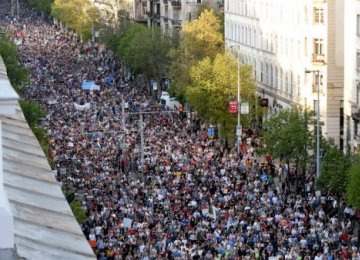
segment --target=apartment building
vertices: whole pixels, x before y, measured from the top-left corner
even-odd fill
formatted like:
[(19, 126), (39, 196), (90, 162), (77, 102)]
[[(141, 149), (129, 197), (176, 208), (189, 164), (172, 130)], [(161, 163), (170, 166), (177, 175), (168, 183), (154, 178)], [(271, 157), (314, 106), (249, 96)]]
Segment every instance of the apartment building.
[(111, 27), (115, 27), (126, 26), (126, 24), (130, 22), (147, 23), (147, 0), (92, 0), (95, 7), (97, 7), (100, 12), (100, 17), (103, 22), (104, 23)]
[(360, 119), (360, 115), (356, 118), (358, 106), (356, 97), (360, 94), (357, 81), (358, 67), (360, 72), (360, 52), (357, 51), (360, 32), (357, 26), (360, 21), (359, 0), (299, 0), (295, 1), (281, 0), (225, 0), (225, 39), (227, 48), (240, 51), (240, 55), (242, 62), (253, 65), (254, 74), (258, 83), (258, 90), (260, 94), (269, 99), (269, 115), (275, 114), (282, 109), (297, 105), (301, 105), (317, 111), (317, 87), (320, 83), (319, 93), (320, 105), (320, 119), (324, 124), (321, 129), (322, 134), (327, 138), (333, 138), (336, 144), (344, 151), (355, 151), (357, 146), (357, 126)]
[(344, 95), (344, 103), (343, 107), (344, 111), (344, 130), (343, 128), (344, 141), (347, 147), (352, 147), (352, 151), (358, 151), (360, 147), (360, 135), (359, 131), (360, 113), (360, 1), (356, 0), (345, 0), (344, 15), (346, 17), (344, 25), (345, 30), (344, 37), (345, 46), (344, 47), (344, 84), (345, 88)]
[(223, 0), (148, 0), (148, 26), (160, 26), (163, 32), (167, 33), (173, 30), (181, 30), (181, 29), (185, 22), (191, 21), (195, 18), (199, 7), (202, 5), (206, 4), (214, 8), (223, 8)]

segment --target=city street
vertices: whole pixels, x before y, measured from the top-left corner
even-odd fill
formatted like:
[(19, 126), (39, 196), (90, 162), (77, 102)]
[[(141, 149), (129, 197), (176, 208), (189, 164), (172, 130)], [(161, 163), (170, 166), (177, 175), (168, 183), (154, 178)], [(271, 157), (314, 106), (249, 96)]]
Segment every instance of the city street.
[[(358, 259), (359, 236), (354, 230), (356, 219), (355, 210), (330, 192), (315, 191), (315, 174), (311, 170), (303, 174), (294, 165), (274, 160), (268, 155), (256, 155), (256, 149), (263, 144), (257, 132), (243, 127), (240, 156), (235, 148), (225, 149), (219, 138), (210, 138), (207, 131), (208, 125), (200, 119), (161, 105), (154, 99), (147, 86), (138, 84), (134, 77), (124, 74), (125, 69), (117, 56), (101, 44), (88, 42), (82, 43), (75, 33), (59, 26), (52, 21), (48, 22), (22, 2), (19, 19), (11, 19), (11, 8), (7, 1), (0, 1), (0, 28), (9, 31), (18, 48), (21, 65), (29, 69), (30, 82), (24, 91), (24, 99), (38, 101), (46, 110), (46, 116), (39, 124), (48, 131), (50, 147), (50, 158), (59, 183), (72, 199), (79, 201), (86, 214), (86, 221), (80, 224), (85, 236), (99, 259), (313, 259)], [(145, 147), (142, 161), (140, 151)], [(338, 211), (340, 203), (345, 210)]]

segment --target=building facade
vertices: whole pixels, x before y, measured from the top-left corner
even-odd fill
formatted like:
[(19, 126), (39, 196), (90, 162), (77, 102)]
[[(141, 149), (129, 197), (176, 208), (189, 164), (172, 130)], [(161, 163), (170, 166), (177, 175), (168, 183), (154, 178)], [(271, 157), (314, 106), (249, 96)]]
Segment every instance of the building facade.
[(102, 22), (110, 27), (117, 28), (121, 27), (125, 27), (129, 23), (135, 22), (142, 23), (147, 23), (147, 0), (92, 0), (92, 2), (96, 8), (98, 8)]
[(344, 82), (346, 90), (344, 94), (344, 105), (345, 125), (344, 140), (347, 146), (352, 146), (354, 151), (358, 151), (360, 147), (360, 135), (359, 131), (360, 113), (360, 1), (356, 0), (346, 0), (346, 2), (344, 10), (346, 19), (345, 28), (345, 36), (344, 43), (345, 41), (344, 56)]
[(321, 129), (323, 135), (327, 138), (332, 138), (343, 151), (355, 151), (357, 144), (357, 125), (359, 121), (355, 120), (358, 104), (356, 98), (358, 94), (357, 67), (360, 60), (360, 51), (357, 57), (358, 40), (359, 34), (357, 25), (360, 21), (359, 17), (359, 0), (300, 0), (296, 1), (280, 0), (225, 0), (225, 39), (227, 48), (239, 49), (242, 62), (252, 65), (260, 94), (269, 99), (269, 115), (275, 114), (282, 109), (297, 105), (301, 105), (317, 111), (317, 87), (320, 83), (319, 93), (320, 101), (320, 119), (324, 124)]
[(181, 29), (185, 22), (188, 22), (196, 18), (197, 12), (202, 5), (208, 5), (213, 8), (219, 9), (223, 8), (223, 0), (148, 0), (147, 10), (148, 16), (148, 26), (156, 25), (161, 27), (162, 31), (165, 33), (171, 32), (173, 30), (181, 30)]

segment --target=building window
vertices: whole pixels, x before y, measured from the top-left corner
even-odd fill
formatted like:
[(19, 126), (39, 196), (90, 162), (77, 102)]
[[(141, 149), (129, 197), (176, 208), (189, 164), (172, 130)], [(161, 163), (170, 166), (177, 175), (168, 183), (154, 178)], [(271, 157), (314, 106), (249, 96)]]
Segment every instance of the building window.
[(314, 6), (313, 15), (314, 17), (313, 18), (314, 24), (323, 24), (324, 22), (324, 10), (323, 8), (315, 7)]
[(304, 53), (306, 57), (308, 54), (307, 42), (307, 38), (305, 36), (304, 43)]
[(354, 140), (358, 135), (358, 121), (354, 120), (353, 119), (354, 131)]
[(317, 38), (315, 38), (313, 44), (314, 42), (314, 54), (321, 55), (323, 55), (324, 52), (323, 39)]
[(360, 83), (357, 83), (356, 90), (356, 104), (359, 105), (360, 103)]
[(357, 72), (359, 72), (360, 74), (360, 51), (358, 51), (356, 57), (356, 68)]
[(323, 39), (318, 38), (314, 38), (313, 43), (313, 55), (312, 59), (314, 63), (323, 63), (325, 62), (324, 47)]
[[(318, 73), (313, 73), (313, 93), (317, 93), (317, 89), (319, 82), (320, 84), (320, 90), (323, 85), (323, 76), (322, 74), (318, 75), (316, 74)], [(320, 83), (319, 81), (320, 79)]]
[(360, 14), (358, 14), (357, 17), (357, 35), (360, 36)]

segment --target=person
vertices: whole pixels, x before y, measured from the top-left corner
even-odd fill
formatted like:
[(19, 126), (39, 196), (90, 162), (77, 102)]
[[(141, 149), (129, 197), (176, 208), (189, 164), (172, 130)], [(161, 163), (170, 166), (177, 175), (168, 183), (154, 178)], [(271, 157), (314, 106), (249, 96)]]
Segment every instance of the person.
[[(13, 31), (26, 29), (22, 43), (18, 46), (20, 63), (29, 69), (30, 85), (25, 92), (25, 99), (37, 99), (48, 111), (43, 123), (49, 135), (50, 159), (54, 162), (59, 183), (73, 192), (85, 211), (87, 218), (81, 227), (99, 259), (221, 259), (264, 258), (295, 259), (301, 256), (305, 259), (325, 258), (325, 254), (335, 255), (342, 245), (341, 254), (347, 258), (350, 252), (358, 252), (358, 243), (350, 243), (356, 235), (346, 232), (346, 237), (341, 235), (337, 219), (327, 205), (333, 204), (332, 195), (325, 190), (319, 200), (314, 189), (315, 172), (307, 171), (305, 177), (308, 185), (306, 194), (293, 189), (294, 185), (302, 186), (298, 177), (301, 173), (295, 166), (285, 164), (277, 165), (272, 161), (257, 155), (256, 147), (263, 145), (258, 132), (250, 129), (243, 132), (240, 155), (233, 149), (228, 152), (218, 139), (208, 139), (206, 123), (197, 118), (185, 119), (175, 111), (163, 108), (153, 100), (146, 86), (126, 79), (123, 65), (110, 50), (87, 43), (81, 44), (77, 35), (65, 29), (46, 22), (25, 4), (21, 11), (20, 19), (12, 21), (9, 6), (1, 1), (0, 6), (1, 19), (0, 26)], [(141, 160), (140, 152), (139, 111), (152, 113), (143, 114), (144, 132), (144, 146), (148, 148), (145, 160)], [(99, 89), (90, 91), (81, 88), (83, 81), (94, 83)], [(282, 185), (272, 180), (276, 169)], [(124, 100), (126, 104), (124, 115), (120, 100)], [(289, 188), (287, 182), (289, 176), (294, 184)], [(79, 110), (75, 103), (82, 107), (88, 104), (84, 110)], [(113, 81), (105, 80), (110, 76), (114, 77)], [(336, 204), (343, 204), (343, 199)], [(348, 223), (344, 224), (345, 232)]]

